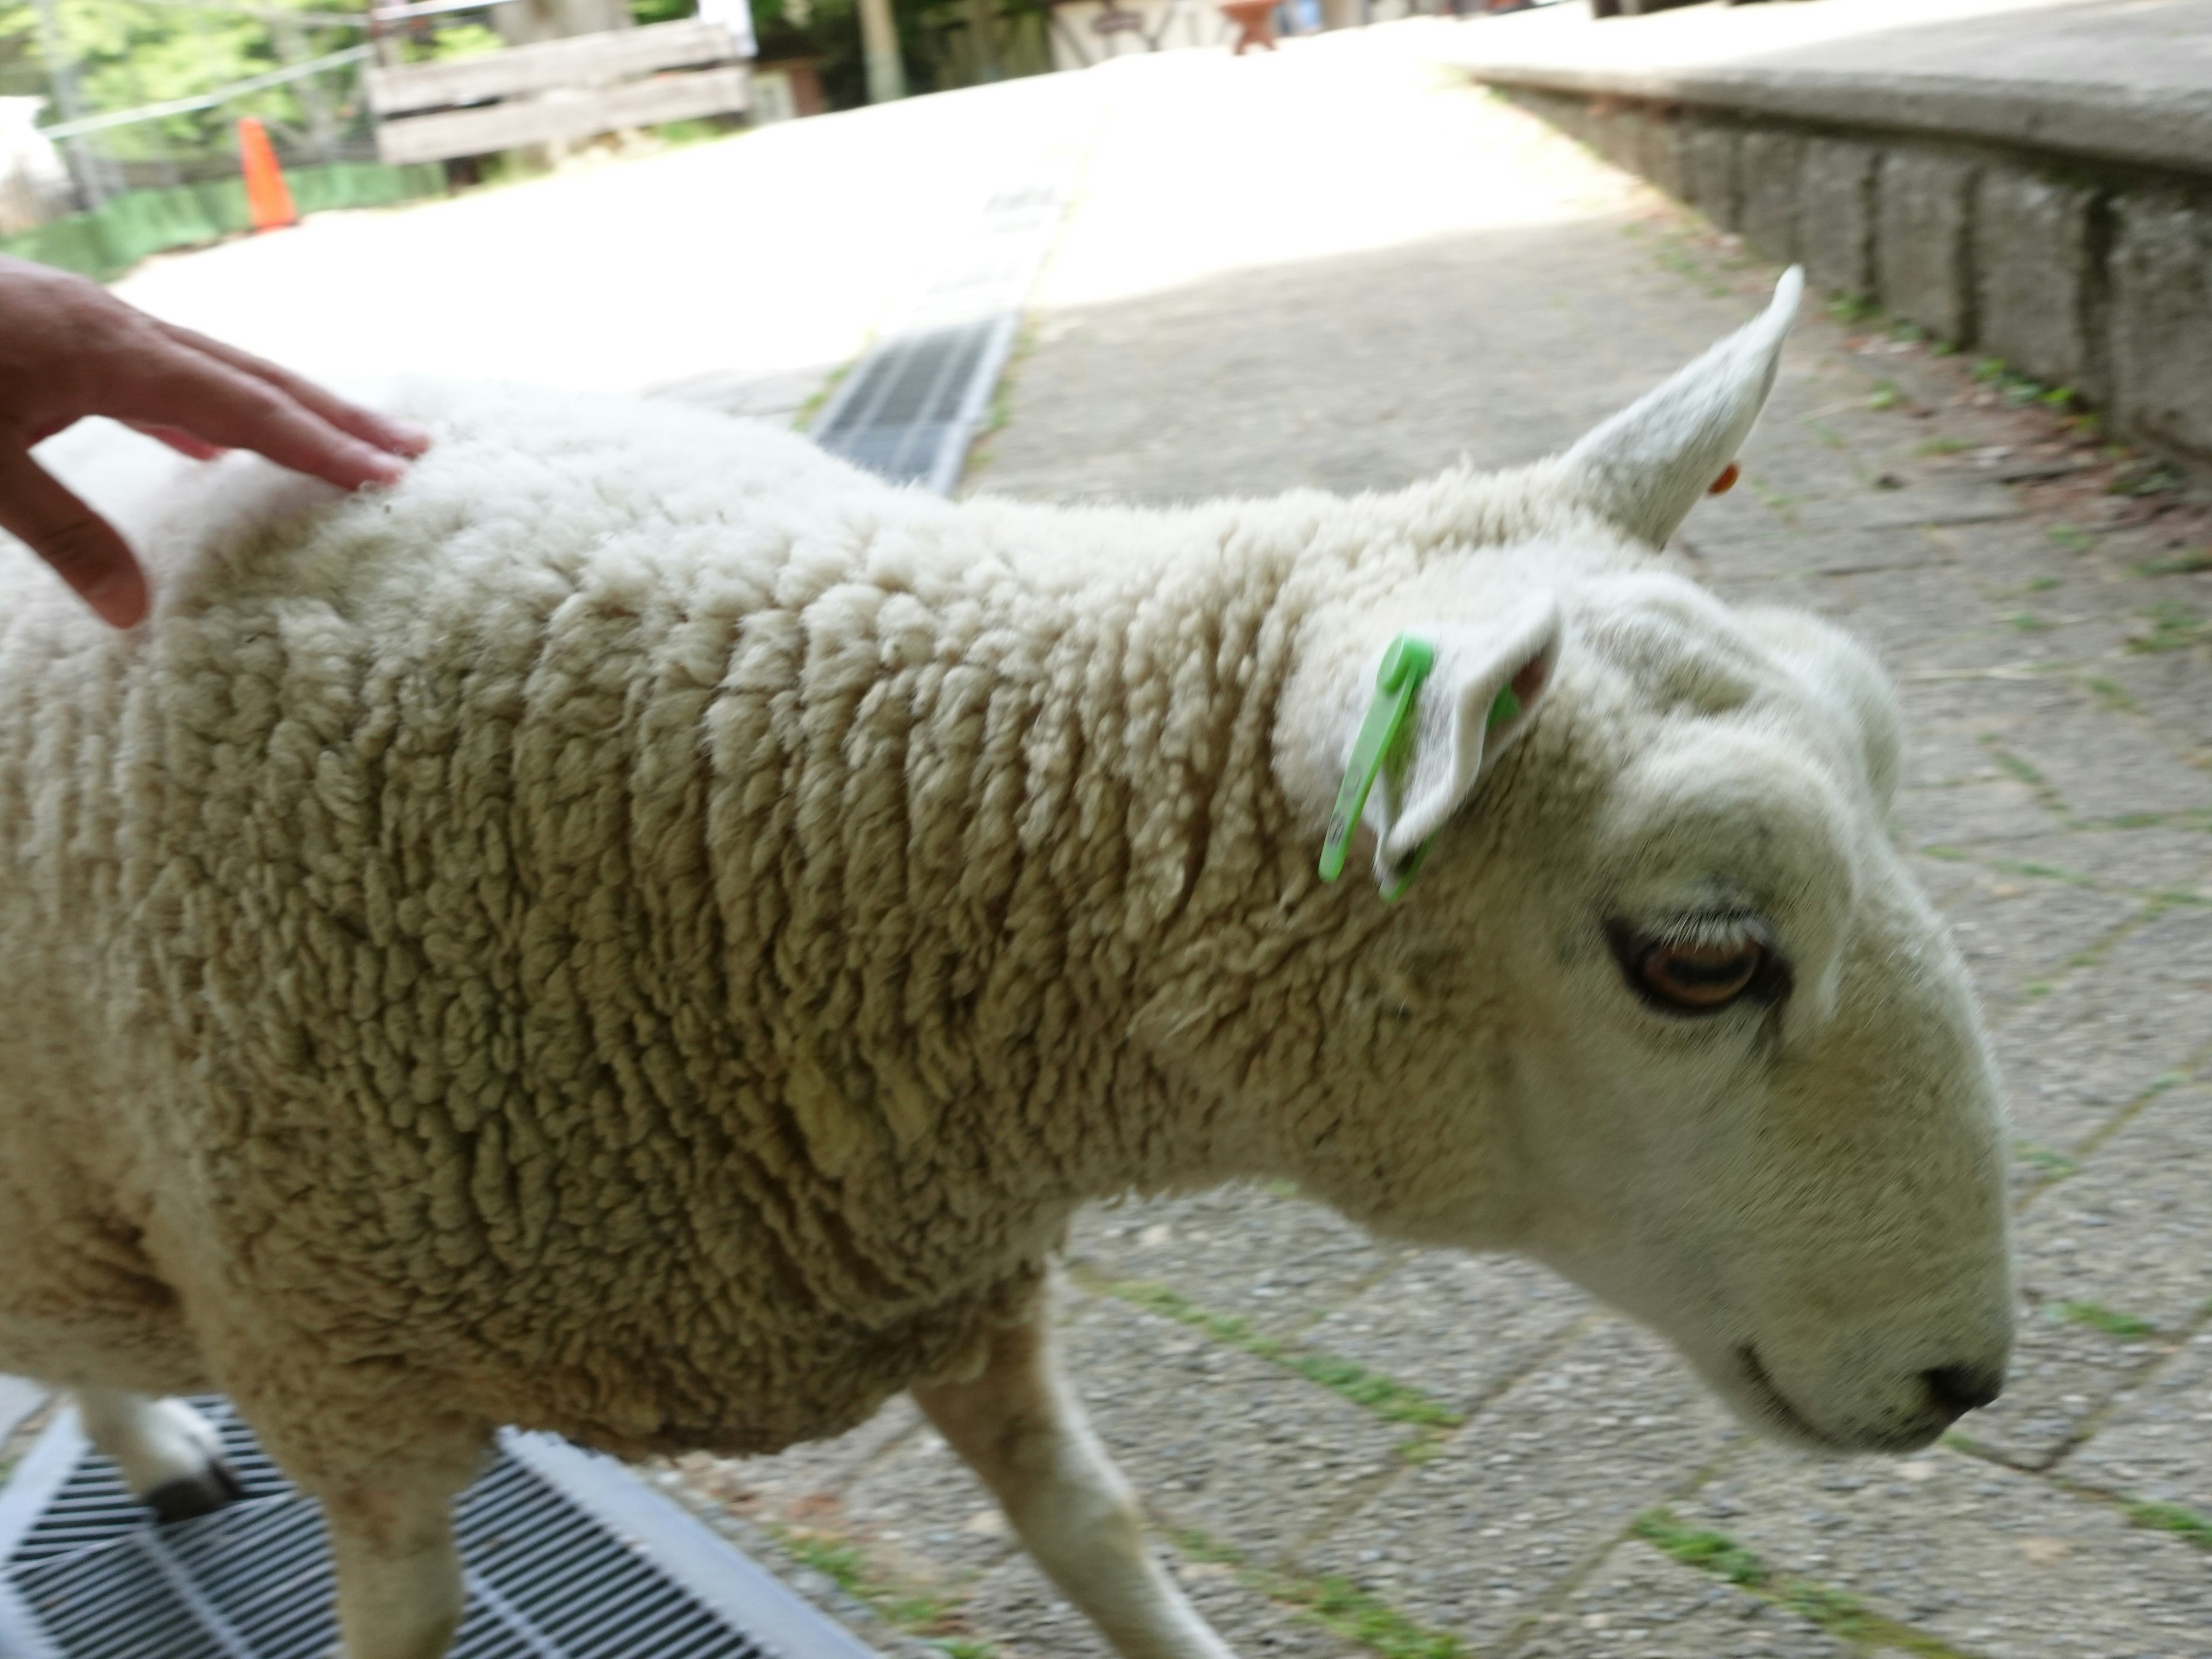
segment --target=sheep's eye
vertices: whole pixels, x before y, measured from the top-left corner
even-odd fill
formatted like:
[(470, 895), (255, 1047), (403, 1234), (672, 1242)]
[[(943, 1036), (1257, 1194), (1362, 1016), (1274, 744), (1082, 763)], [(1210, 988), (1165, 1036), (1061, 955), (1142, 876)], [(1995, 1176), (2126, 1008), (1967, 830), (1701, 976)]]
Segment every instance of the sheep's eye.
[(1658, 1000), (1687, 1013), (1715, 1012), (1732, 1003), (1753, 985), (1766, 957), (1759, 943), (1744, 941), (1711, 944), (1692, 942), (1654, 944), (1637, 959), (1634, 970), (1644, 989)]

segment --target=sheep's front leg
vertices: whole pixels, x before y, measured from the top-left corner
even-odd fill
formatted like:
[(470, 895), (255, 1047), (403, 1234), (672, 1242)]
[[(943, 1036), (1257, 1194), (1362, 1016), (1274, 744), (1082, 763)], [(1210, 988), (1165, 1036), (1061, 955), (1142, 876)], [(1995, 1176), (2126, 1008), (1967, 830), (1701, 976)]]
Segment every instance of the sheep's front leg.
[(441, 1659), (461, 1620), (465, 1598), (460, 1562), (450, 1516), (457, 1486), (447, 1479), (394, 1479), (387, 1482), (349, 1484), (324, 1492), (323, 1501), (337, 1580), (337, 1602), (343, 1659)]
[(1025, 1546), (1060, 1589), (1096, 1624), (1125, 1659), (1233, 1659), (1148, 1551), (1134, 1494), (1091, 1431), (1057, 1365), (1041, 1304), (1030, 1322), (997, 1332), (984, 1372), (971, 1382), (916, 1388), (914, 1395), (934, 1424), (994, 1493)]
[(205, 1514), (244, 1494), (236, 1476), (222, 1459), (220, 1441), (210, 1423), (181, 1401), (153, 1399), (128, 1391), (83, 1387), (75, 1391), (86, 1431), (99, 1448), (116, 1462), (131, 1492), (166, 1523)]

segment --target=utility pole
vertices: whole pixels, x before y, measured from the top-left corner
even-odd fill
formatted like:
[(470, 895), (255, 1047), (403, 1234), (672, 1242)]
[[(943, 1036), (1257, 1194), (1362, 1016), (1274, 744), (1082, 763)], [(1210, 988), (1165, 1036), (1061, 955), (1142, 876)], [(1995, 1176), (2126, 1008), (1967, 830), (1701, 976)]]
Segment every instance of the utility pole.
[[(82, 118), (85, 113), (75, 76), (75, 67), (55, 11), (55, 0), (33, 0), (38, 16), (41, 52), (63, 120), (72, 122)], [(66, 140), (68, 153), (75, 165), (79, 189), (88, 210), (95, 211), (104, 204), (107, 196), (98, 155), (88, 146), (84, 135)]]
[(890, 0), (859, 0), (868, 97), (870, 103), (884, 103), (902, 98), (908, 92)]

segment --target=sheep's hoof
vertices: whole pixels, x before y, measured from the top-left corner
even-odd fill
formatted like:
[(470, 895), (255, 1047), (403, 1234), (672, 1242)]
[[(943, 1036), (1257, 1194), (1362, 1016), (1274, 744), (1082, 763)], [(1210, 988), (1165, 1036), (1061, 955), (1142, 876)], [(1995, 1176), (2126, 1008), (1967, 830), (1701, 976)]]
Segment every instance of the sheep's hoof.
[(246, 1495), (243, 1486), (228, 1465), (220, 1460), (213, 1460), (197, 1475), (167, 1482), (144, 1495), (142, 1501), (154, 1510), (159, 1521), (166, 1525), (207, 1515)]

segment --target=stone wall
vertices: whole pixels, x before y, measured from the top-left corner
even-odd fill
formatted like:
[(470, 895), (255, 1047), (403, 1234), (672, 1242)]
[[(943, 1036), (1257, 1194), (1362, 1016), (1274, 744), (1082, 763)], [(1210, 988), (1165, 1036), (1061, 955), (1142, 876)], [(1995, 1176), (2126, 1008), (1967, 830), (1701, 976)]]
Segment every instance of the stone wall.
[(1814, 282), (1830, 290), (1863, 296), (1963, 349), (2000, 358), (2020, 373), (2079, 392), (2123, 436), (2199, 460), (2212, 459), (2212, 178), (2120, 166), (1996, 144), (1783, 120), (1711, 107), (1504, 86), (1505, 95), (1688, 203), (1772, 259), (1802, 261)]

